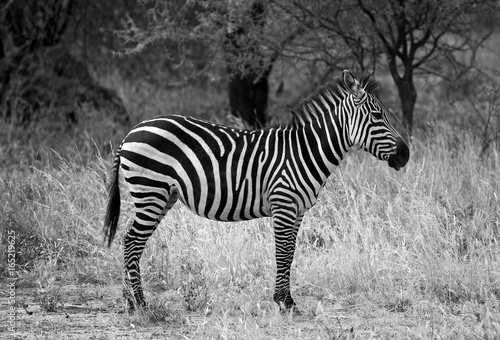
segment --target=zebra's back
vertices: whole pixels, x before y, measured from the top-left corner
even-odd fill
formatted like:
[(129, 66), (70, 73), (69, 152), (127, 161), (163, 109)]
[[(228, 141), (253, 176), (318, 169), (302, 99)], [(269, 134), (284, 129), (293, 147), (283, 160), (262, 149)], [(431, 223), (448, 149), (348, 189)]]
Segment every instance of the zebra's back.
[(250, 131), (235, 129), (187, 117), (173, 115), (154, 118), (140, 123), (126, 137), (120, 149), (122, 172), (133, 197), (144, 193), (155, 191), (155, 196), (167, 198), (176, 194), (182, 202), (199, 215), (212, 219), (223, 221), (246, 220), (270, 215), (268, 200), (269, 188), (266, 183), (275, 175), (276, 163), (282, 162), (283, 155), (279, 156), (272, 151), (276, 149), (277, 134), (267, 130)]

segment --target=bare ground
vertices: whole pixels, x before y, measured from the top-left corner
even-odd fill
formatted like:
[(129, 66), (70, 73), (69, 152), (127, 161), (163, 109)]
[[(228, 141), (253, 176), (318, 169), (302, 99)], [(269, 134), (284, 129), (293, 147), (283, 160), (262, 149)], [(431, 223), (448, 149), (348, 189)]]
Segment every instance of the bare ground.
[(301, 315), (281, 315), (271, 302), (265, 301), (257, 304), (261, 310), (246, 310), (244, 306), (240, 312), (214, 313), (181, 311), (182, 315), (167, 317), (163, 320), (152, 321), (125, 313), (119, 285), (97, 285), (93, 284), (61, 285), (47, 293), (39, 288), (17, 288), (15, 292), (15, 304), (16, 322), (13, 328), (9, 328), (9, 304), (7, 283), (3, 282), (0, 286), (2, 292), (0, 317), (2, 321), (0, 339), (158, 339), (372, 339), (500, 339), (500, 322), (498, 306), (482, 307), (467, 304), (444, 307), (422, 301), (408, 309), (402, 307), (401, 311), (387, 309), (367, 303), (355, 304), (324, 301), (320, 303), (302, 299), (300, 302), (304, 310)]

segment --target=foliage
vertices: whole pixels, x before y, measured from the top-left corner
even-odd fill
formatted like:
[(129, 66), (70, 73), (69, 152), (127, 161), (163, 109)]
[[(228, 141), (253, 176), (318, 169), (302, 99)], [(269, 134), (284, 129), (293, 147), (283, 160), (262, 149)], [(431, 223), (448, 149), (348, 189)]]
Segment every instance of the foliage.
[[(12, 112), (17, 112), (17, 107), (11, 108), (12, 104), (8, 102), (11, 84), (16, 74), (30, 74), (24, 68), (23, 59), (44, 48), (56, 46), (60, 43), (63, 34), (67, 27), (73, 2), (72, 0), (43, 2), (34, 0), (35, 1), (19, 2), (9, 1), (2, 5), (0, 12), (1, 25), (0, 30), (0, 77), (2, 81), (0, 85), (0, 108), (3, 112), (2, 118), (6, 118)], [(35, 60), (31, 60), (26, 64), (31, 65)]]
[[(407, 127), (413, 123), (413, 109), (419, 90), (418, 83), (436, 75), (452, 81), (476, 64), (478, 49), (495, 27), (496, 2), (488, 0), (434, 1), (384, 1), (377, 3), (358, 0), (316, 1), (208, 1), (202, 0), (188, 1), (142, 0), (132, 6), (124, 0), (108, 2), (43, 1), (31, 0), (25, 2), (6, 1), (0, 10), (0, 50), (1, 106), (4, 120), (11, 112), (19, 123), (41, 115), (40, 107), (51, 108), (60, 114), (59, 119), (72, 121), (76, 106), (92, 104), (106, 91), (111, 100), (98, 100), (97, 108), (106, 111), (121, 100), (128, 100), (121, 94), (100, 88), (100, 82), (110, 73), (119, 72), (123, 78), (144, 81), (163, 88), (184, 87), (195, 79), (198, 84), (214, 84), (218, 87), (225, 73), (236, 74), (247, 83), (258, 84), (260, 77), (270, 77), (270, 83), (264, 82), (260, 91), (267, 92), (273, 85), (283, 89), (283, 84), (271, 84), (275, 65), (302, 72), (309, 68), (315, 75), (310, 83), (300, 83), (299, 87), (307, 90), (325, 82), (339, 69), (350, 68), (375, 71), (389, 70), (398, 90), (398, 95)], [(266, 101), (266, 96), (260, 95), (241, 102), (252, 111), (265, 105), (252, 106), (247, 102)], [(231, 111), (242, 111), (230, 99), (229, 104)], [(57, 65), (67, 63), (63, 78)], [(112, 52), (119, 50), (121, 58), (112, 58)], [(244, 93), (253, 92), (250, 86)], [(261, 7), (262, 13), (253, 9)], [(128, 116), (137, 112), (127, 111)]]
[(109, 112), (118, 119), (127, 119), (121, 101), (113, 91), (101, 87), (91, 76), (86, 63), (71, 49), (71, 45), (78, 45), (72, 40), (80, 27), (75, 18), (81, 18), (82, 9), (74, 0), (52, 1), (29, 0), (20, 2), (8, 1), (0, 9), (0, 102), (1, 118), (6, 122), (9, 118), (13, 124), (20, 125), (35, 121), (48, 111), (56, 114), (58, 119), (71, 125), (83, 117), (76, 117), (80, 107), (86, 105), (91, 105)]
[[(286, 1), (274, 0), (267, 4), (262, 15), (263, 24), (253, 21), (247, 11), (254, 2), (240, 1), (195, 1), (184, 3), (159, 1), (141, 1), (144, 6), (148, 5), (148, 25), (144, 28), (137, 26), (133, 20), (128, 20), (126, 29), (120, 31), (120, 36), (131, 44), (128, 53), (140, 52), (145, 46), (164, 40), (176, 42), (180, 51), (180, 62), (193, 67), (193, 71), (214, 74), (213, 62), (224, 61), (230, 70), (239, 74), (258, 71), (263, 75), (276, 58), (294, 61), (304, 60), (320, 65), (325, 76), (338, 69), (354, 67), (361, 70), (387, 68), (398, 90), (405, 125), (411, 134), (413, 123), (413, 113), (417, 95), (414, 79), (414, 75), (431, 74), (449, 79), (457, 77), (474, 65), (476, 52), (493, 31), (494, 12), (498, 7), (498, 2), (493, 0), (401, 1), (388, 1), (376, 2), (359, 0), (317, 1)], [(237, 46), (244, 53), (228, 53), (226, 45), (227, 35), (238, 29), (249, 32), (238, 39)], [(198, 58), (200, 49), (204, 50), (205, 64), (201, 63), (187, 52), (193, 52)], [(478, 16), (486, 16), (486, 21), (477, 26)]]
[(261, 44), (255, 35), (260, 36), (266, 22), (267, 3), (259, 0), (244, 2), (239, 1), (229, 4), (222, 1), (198, 1), (185, 3), (177, 1), (140, 1), (147, 14), (147, 23), (140, 27), (129, 17), (123, 30), (118, 30), (117, 34), (123, 39), (128, 46), (123, 53), (130, 54), (141, 52), (146, 47), (158, 42), (166, 44), (166, 54), (169, 62), (174, 64), (176, 68), (182, 68), (186, 81), (191, 78), (216, 79), (221, 69), (227, 70), (230, 111), (233, 115), (240, 118), (252, 128), (260, 128), (266, 126), (266, 111), (269, 88), (268, 79), (272, 66), (278, 54), (267, 55), (261, 51)]
[[(117, 31), (118, 36), (125, 41), (126, 47), (122, 50), (122, 54), (134, 54), (142, 51), (150, 45), (163, 43), (165, 56), (177, 67), (182, 67), (187, 77), (195, 77), (201, 74), (208, 75), (208, 78), (219, 78), (218, 72), (225, 67), (227, 62), (235, 72), (241, 73), (257, 71), (268, 66), (263, 64), (258, 52), (252, 47), (256, 42), (254, 35), (261, 25), (243, 14), (248, 13), (252, 2), (236, 1), (229, 4), (225, 1), (173, 1), (159, 0), (155, 1), (141, 0), (140, 4), (146, 13), (147, 22), (139, 22), (130, 17), (126, 19), (124, 28)], [(227, 35), (235, 32), (237, 28), (251, 32), (251, 36), (241, 35), (235, 44), (243, 47), (243, 53), (238, 54), (230, 53), (225, 53), (224, 43)]]

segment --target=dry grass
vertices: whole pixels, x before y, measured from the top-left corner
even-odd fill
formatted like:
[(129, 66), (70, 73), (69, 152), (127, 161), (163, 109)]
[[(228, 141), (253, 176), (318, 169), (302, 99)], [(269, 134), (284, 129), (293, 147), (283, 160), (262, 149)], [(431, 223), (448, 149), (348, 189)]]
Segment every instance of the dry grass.
[[(198, 217), (179, 204), (170, 211), (147, 245), (141, 264), (148, 308), (133, 315), (117, 314), (124, 307), (117, 297), (115, 322), (131, 324), (136, 329), (160, 328), (173, 329), (184, 338), (256, 339), (271, 338), (349, 339), (394, 338), (429, 339), (500, 339), (500, 317), (500, 157), (494, 149), (480, 159), (480, 145), (467, 135), (436, 128), (434, 134), (413, 140), (411, 160), (404, 170), (396, 172), (364, 152), (352, 152), (331, 177), (314, 208), (306, 215), (299, 236), (292, 272), (292, 291), (301, 311), (301, 316), (281, 315), (272, 300), (275, 273), (274, 244), (271, 221), (264, 219), (240, 223), (219, 223)], [(126, 223), (133, 217), (130, 201), (125, 195), (118, 237), (110, 250), (104, 246), (102, 231), (106, 196), (104, 180), (111, 161), (109, 142), (117, 144), (128, 128), (116, 125), (102, 112), (82, 109), (86, 118), (66, 134), (62, 125), (55, 129), (49, 124), (19, 128), (0, 123), (0, 157), (3, 161), (0, 173), (0, 231), (3, 250), (8, 230), (14, 230), (17, 238), (17, 265), (21, 275), (18, 285), (36, 290), (38, 302), (46, 312), (60, 309), (68, 299), (62, 292), (66, 284), (112, 286), (121, 283), (122, 239)], [(132, 123), (162, 113), (190, 113), (208, 119), (228, 105), (218, 89), (179, 89), (164, 91), (125, 81), (116, 75), (102, 81), (109, 87), (119, 88), (120, 96), (128, 99), (126, 106)], [(230, 122), (224, 113), (216, 117), (219, 122)], [(3, 252), (0, 256), (2, 270), (6, 260)], [(112, 288), (106, 293), (119, 296)]]
[[(134, 327), (147, 327), (154, 324), (186, 329), (186, 338), (291, 338), (304, 337), (334, 339), (402, 337), (425, 339), (437, 338), (494, 339), (499, 335), (500, 262), (499, 234), (500, 214), (500, 161), (496, 151), (481, 159), (473, 142), (467, 138), (456, 142), (452, 136), (442, 134), (413, 144), (411, 161), (402, 172), (395, 172), (363, 152), (353, 152), (332, 175), (316, 206), (306, 215), (299, 236), (292, 276), (292, 289), (303, 316), (281, 316), (272, 300), (274, 273), (274, 243), (270, 219), (228, 224), (205, 220), (189, 212), (179, 204), (166, 217), (148, 244), (141, 262), (149, 308), (129, 317)], [(63, 283), (118, 283), (121, 278), (121, 240), (126, 222), (133, 216), (129, 202), (125, 200), (119, 234), (111, 250), (104, 247), (101, 230), (105, 204), (104, 175), (110, 163), (98, 156), (91, 161), (65, 160), (47, 151), (51, 166), (1, 172), (0, 197), (2, 236), (9, 228), (16, 231), (19, 252), (17, 264), (23, 273), (20, 284), (38, 288), (41, 305), (48, 310), (58, 309), (65, 299), (57, 293)]]

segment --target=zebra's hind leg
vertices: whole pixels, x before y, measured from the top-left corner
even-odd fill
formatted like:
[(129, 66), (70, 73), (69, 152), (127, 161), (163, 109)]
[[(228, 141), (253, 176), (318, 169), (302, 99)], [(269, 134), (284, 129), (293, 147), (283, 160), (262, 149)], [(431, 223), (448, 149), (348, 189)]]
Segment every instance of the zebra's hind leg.
[(295, 250), (297, 234), (303, 218), (303, 214), (297, 215), (290, 209), (282, 207), (276, 211), (273, 211), (273, 221), (275, 237), (275, 246), (277, 271), (275, 291), (273, 297), (274, 301), (279, 305), (281, 311), (285, 312), (294, 309), (294, 313), (300, 314), (298, 310), (294, 308), (296, 305), (294, 300), (291, 295), (290, 288), (290, 270), (293, 260)]
[(123, 293), (128, 305), (128, 310), (132, 311), (137, 307), (144, 307), (146, 304), (141, 283), (140, 264), (140, 259), (147, 241), (157, 227), (161, 220), (177, 201), (177, 194), (173, 193), (166, 199), (158, 199), (159, 195), (154, 194), (155, 201), (151, 199), (147, 200), (143, 197), (139, 200), (134, 199), (134, 203), (136, 210), (136, 214), (131, 227), (128, 231), (124, 238), (124, 269), (125, 269)]

